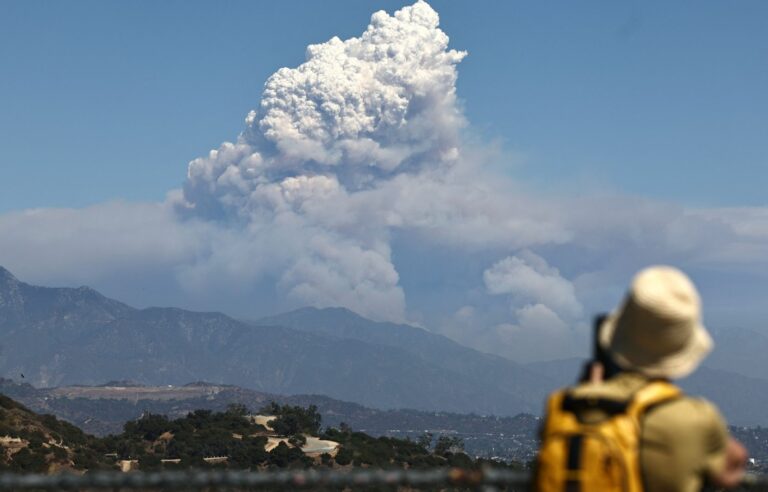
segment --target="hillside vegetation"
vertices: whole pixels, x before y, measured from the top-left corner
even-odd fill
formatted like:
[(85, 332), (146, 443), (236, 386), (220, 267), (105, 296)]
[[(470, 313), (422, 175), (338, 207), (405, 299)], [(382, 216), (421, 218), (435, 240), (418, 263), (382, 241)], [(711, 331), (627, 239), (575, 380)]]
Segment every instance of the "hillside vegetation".
[[(260, 410), (271, 416), (268, 426), (260, 425), (245, 406), (234, 404), (224, 411), (196, 410), (176, 419), (149, 413), (126, 423), (122, 433), (99, 438), (88, 435), (76, 427), (48, 415), (37, 415), (6, 396), (0, 395), (0, 436), (3, 436), (0, 469), (21, 472), (53, 472), (65, 469), (82, 472), (113, 468), (151, 470), (213, 467), (256, 470), (311, 467), (344, 468), (354, 467), (415, 468), (450, 466), (473, 468), (483, 465), (484, 460), (474, 460), (464, 453), (462, 440), (455, 437), (426, 434), (415, 440), (373, 436), (353, 431), (345, 423), (336, 428), (321, 429), (321, 417), (316, 407), (301, 407), (271, 403)], [(312, 453), (302, 451), (308, 439), (336, 444), (332, 452)]]
[(57, 419), (51, 415), (38, 415), (4, 395), (0, 394), (0, 471), (38, 472), (37, 473), (53, 472), (63, 469), (90, 469), (99, 468), (104, 464), (99, 461), (99, 439), (86, 434), (71, 424)]

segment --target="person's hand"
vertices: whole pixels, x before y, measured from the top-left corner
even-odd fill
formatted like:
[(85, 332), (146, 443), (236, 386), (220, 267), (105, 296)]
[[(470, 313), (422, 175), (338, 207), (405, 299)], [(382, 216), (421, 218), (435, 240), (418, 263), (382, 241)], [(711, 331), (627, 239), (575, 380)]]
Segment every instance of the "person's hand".
[(711, 478), (715, 486), (726, 488), (732, 488), (738, 486), (741, 482), (743, 478), (748, 457), (748, 452), (744, 446), (734, 438), (730, 437), (726, 447), (726, 461), (724, 470), (718, 475)]

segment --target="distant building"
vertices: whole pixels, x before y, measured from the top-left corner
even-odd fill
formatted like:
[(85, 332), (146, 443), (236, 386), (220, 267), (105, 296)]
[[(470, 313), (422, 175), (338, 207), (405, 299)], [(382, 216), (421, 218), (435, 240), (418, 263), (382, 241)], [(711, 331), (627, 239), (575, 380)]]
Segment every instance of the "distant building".
[(122, 472), (128, 472), (140, 469), (139, 468), (139, 460), (119, 460), (118, 464)]
[(203, 461), (209, 464), (214, 464), (225, 463), (229, 460), (227, 456), (217, 456), (215, 457), (205, 457), (204, 456)]

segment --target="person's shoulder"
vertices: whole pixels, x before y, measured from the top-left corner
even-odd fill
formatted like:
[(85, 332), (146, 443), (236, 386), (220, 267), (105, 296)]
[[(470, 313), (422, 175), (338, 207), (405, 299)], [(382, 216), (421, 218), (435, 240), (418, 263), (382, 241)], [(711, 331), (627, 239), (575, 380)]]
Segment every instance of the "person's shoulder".
[(568, 388), (566, 391), (571, 395), (578, 398), (602, 398), (620, 401), (628, 400), (649, 381), (646, 378), (634, 373), (622, 373), (614, 377), (597, 383), (587, 382)]
[(716, 406), (711, 402), (703, 398), (690, 396), (683, 394), (683, 395), (660, 404), (650, 410), (649, 414), (654, 414), (665, 415), (671, 417), (683, 417), (689, 420), (693, 419), (705, 422), (715, 419), (721, 419), (720, 413)]
[(683, 435), (699, 431), (706, 433), (714, 432), (718, 433), (725, 429), (725, 422), (716, 406), (705, 399), (684, 395), (650, 408), (645, 415), (645, 426), (652, 430), (656, 430), (665, 434)]
[(641, 458), (647, 480), (658, 481), (667, 485), (663, 486), (650, 487), (649, 490), (699, 490), (700, 483), (704, 476), (713, 476), (723, 469), (728, 435), (727, 428), (716, 406), (707, 400), (688, 396), (681, 396), (648, 409), (641, 430)]

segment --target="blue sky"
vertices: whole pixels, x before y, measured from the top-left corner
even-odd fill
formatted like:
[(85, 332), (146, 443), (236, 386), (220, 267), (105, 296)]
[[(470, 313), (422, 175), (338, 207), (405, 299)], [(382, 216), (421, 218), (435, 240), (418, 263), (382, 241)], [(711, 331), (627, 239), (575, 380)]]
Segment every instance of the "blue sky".
[[(522, 360), (568, 356), (585, 341), (590, 314), (615, 306), (635, 270), (652, 263), (670, 263), (686, 269), (702, 289), (706, 317), (716, 325), (762, 329), (768, 270), (768, 137), (768, 4), (762, 1), (614, 2), (464, 2), (436, 0), (429, 5), (347, 0), (263, 2), (119, 1), (0, 1), (0, 264), (30, 282), (45, 285), (89, 285), (136, 306), (167, 305), (256, 317), (305, 305), (348, 307), (372, 318), (418, 323), (476, 347)], [(311, 59), (304, 58), (309, 44), (318, 44)], [(380, 8), (389, 14), (371, 19)]]
[[(498, 139), (516, 156), (513, 163), (501, 162), (513, 175), (543, 189), (567, 192), (583, 188), (605, 188), (698, 205), (763, 205), (768, 177), (768, 63), (768, 3), (747, 0), (738, 2), (433, 2), (452, 47), (470, 52), (459, 68), (458, 92), (473, 131), (489, 139)], [(77, 207), (112, 199), (161, 200), (168, 189), (181, 186), (187, 162), (241, 131), (246, 112), (257, 104), (264, 80), (280, 66), (295, 66), (303, 60), (306, 44), (357, 35), (376, 9), (392, 11), (403, 5), (398, 2), (342, 1), (306, 2), (81, 1), (77, 2), (5, 1), (0, 2), (0, 101), (0, 137), (1, 155), (0, 211), (46, 206)]]

